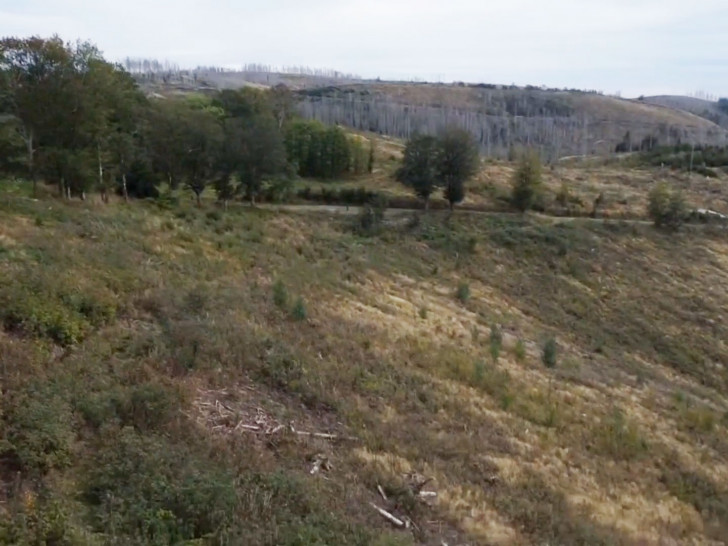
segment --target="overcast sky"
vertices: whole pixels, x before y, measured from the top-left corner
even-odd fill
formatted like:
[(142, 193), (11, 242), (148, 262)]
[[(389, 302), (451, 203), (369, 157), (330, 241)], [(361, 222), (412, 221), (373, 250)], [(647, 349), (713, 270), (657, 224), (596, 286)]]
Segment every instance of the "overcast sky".
[(184, 66), (211, 65), (233, 66), (253, 62), (282, 66), (299, 65), (336, 69), (369, 77), (526, 84), (597, 89), (609, 93), (621, 91), (624, 96), (703, 92), (728, 97), (728, 0), (367, 0), (33, 0), (0, 0), (0, 36), (57, 35), (67, 40), (86, 39), (95, 43), (111, 61), (130, 56), (168, 60)]

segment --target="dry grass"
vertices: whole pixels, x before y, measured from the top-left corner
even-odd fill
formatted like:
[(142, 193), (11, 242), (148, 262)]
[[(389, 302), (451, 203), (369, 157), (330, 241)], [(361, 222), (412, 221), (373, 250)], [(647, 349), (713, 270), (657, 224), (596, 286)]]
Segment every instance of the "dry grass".
[[(219, 216), (188, 208), (163, 212), (148, 204), (82, 205), (11, 197), (3, 203), (0, 221), (0, 275), (18, 282), (3, 285), (0, 296), (14, 302), (29, 270), (45, 272), (38, 281), (68, 317), (85, 320), (65, 294), (87, 293), (103, 303), (109, 291), (118, 305), (113, 317), (85, 329), (83, 338), (62, 350), (42, 334), (17, 328), (0, 335), (4, 385), (19, 395), (3, 399), (4, 439), (26, 451), (5, 451), (4, 480), (21, 468), (26, 490), (37, 496), (46, 489), (70, 504), (62, 519), (66, 535), (108, 531), (97, 508), (77, 499), (87, 465), (107, 460), (114, 433), (132, 428), (151, 445), (164, 445), (186, 461), (233, 477), (242, 504), (230, 507), (243, 529), (227, 523), (227, 536), (252, 544), (442, 544), (719, 544), (727, 535), (728, 462), (725, 348), (728, 297), (715, 287), (726, 286), (726, 236), (699, 229), (670, 238), (644, 226), (603, 225), (579, 220), (563, 224), (532, 218), (428, 215), (417, 227), (393, 226), (377, 237), (357, 237), (346, 218), (233, 209)], [(40, 397), (71, 420), (40, 429), (60, 446), (43, 460), (17, 458), (36, 453), (13, 432), (22, 422), (37, 427), (36, 414), (18, 414), (19, 403)], [(289, 303), (304, 296), (308, 317), (298, 322), (272, 298), (276, 280), (285, 285)], [(26, 513), (52, 520), (47, 503), (19, 509), (14, 492), (6, 491), (7, 521)], [(558, 368), (549, 371), (540, 362), (541, 344), (551, 334), (559, 340)], [(413, 523), (412, 530), (396, 531), (368, 505), (373, 501)], [(499, 362), (492, 363), (487, 339), (493, 323), (504, 333)], [(411, 481), (421, 474), (438, 496), (420, 500)], [(345, 442), (295, 434), (296, 429), (353, 437)], [(470, 297), (461, 302), (454, 294), (461, 283), (469, 285)], [(524, 358), (516, 357), (518, 340), (523, 341)]]

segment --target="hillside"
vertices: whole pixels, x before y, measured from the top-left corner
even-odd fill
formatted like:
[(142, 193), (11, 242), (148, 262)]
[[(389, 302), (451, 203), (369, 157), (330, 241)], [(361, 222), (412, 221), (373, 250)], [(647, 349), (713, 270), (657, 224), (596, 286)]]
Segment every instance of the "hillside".
[[(129, 204), (31, 199), (25, 183), (3, 182), (0, 203), (0, 358), (2, 362), (2, 406), (0, 542), (6, 544), (451, 544), (723, 544), (728, 533), (728, 379), (726, 368), (728, 242), (723, 231), (699, 226), (669, 237), (646, 225), (477, 214), (386, 220), (379, 233), (364, 237), (352, 228), (357, 218), (314, 213), (276, 213), (233, 204), (226, 213), (205, 199), (203, 209), (194, 208), (189, 196)], [(553, 336), (558, 348), (552, 370), (542, 363), (543, 346)], [(403, 529), (381, 516), (375, 505), (408, 525)]]
[(479, 143), (483, 154), (490, 157), (506, 157), (513, 146), (537, 146), (551, 159), (574, 155), (611, 155), (629, 132), (632, 144), (639, 145), (644, 140), (665, 145), (684, 143), (723, 145), (728, 143), (728, 124), (713, 103), (687, 97), (649, 97), (642, 100), (631, 100), (576, 90), (560, 90), (485, 84), (445, 84), (372, 81), (330, 71), (330, 73), (288, 74), (258, 68), (242, 71), (225, 71), (218, 69), (134, 74), (135, 78), (148, 93), (190, 92), (247, 87), (272, 87), (284, 85), (297, 94), (300, 101), (299, 110), (305, 117), (398, 138), (408, 138), (417, 132), (434, 133), (446, 125), (461, 126), (471, 131)]
[(553, 159), (571, 155), (610, 155), (628, 134), (632, 143), (672, 145), (680, 143), (726, 144), (728, 132), (714, 123), (699, 116), (676, 109), (586, 92), (496, 87), (497, 86), (413, 84), (363, 83), (302, 91), (303, 101), (299, 110), (307, 117), (400, 138), (407, 138), (416, 133), (435, 133), (444, 126), (455, 125), (468, 129), (478, 141), (482, 152), (485, 156), (506, 157), (512, 146), (534, 146), (542, 149), (544, 155)]
[(682, 110), (704, 118), (719, 125), (724, 128), (728, 128), (728, 116), (719, 109), (716, 102), (691, 97), (663, 95), (665, 96), (658, 96), (644, 97), (643, 101), (647, 103), (678, 110)]

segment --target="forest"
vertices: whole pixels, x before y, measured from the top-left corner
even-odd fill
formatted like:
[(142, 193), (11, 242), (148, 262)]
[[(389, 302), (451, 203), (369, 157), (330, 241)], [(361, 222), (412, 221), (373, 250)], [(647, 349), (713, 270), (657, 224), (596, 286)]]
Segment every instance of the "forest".
[(158, 197), (161, 185), (190, 188), (199, 201), (203, 190), (212, 185), (223, 202), (239, 195), (255, 202), (265, 183), (297, 175), (328, 179), (371, 169), (371, 149), (361, 140), (346, 134), (342, 129), (295, 118), (293, 97), (286, 88), (225, 90), (209, 94), (194, 93), (180, 96), (145, 95), (127, 70), (105, 60), (95, 45), (84, 42), (69, 44), (57, 38), (34, 38), (4, 38), (0, 44), (0, 170), (5, 174), (27, 178), (35, 189), (40, 181), (57, 187), (60, 196), (85, 198), (89, 191), (98, 191), (106, 202), (112, 193), (128, 197)]

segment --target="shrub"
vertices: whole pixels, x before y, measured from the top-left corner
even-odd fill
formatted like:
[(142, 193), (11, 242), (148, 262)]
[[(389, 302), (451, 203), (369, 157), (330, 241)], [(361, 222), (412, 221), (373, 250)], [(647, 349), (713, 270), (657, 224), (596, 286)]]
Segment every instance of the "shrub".
[(471, 296), (470, 289), (469, 283), (461, 282), (458, 287), (455, 295), (458, 300), (463, 303), (467, 302)]
[(357, 220), (356, 230), (359, 234), (367, 236), (376, 234), (380, 231), (388, 204), (386, 198), (379, 195), (364, 206)]
[(621, 410), (615, 409), (595, 430), (596, 437), (594, 444), (598, 451), (619, 460), (628, 460), (633, 459), (646, 452), (648, 448), (647, 444), (635, 424), (628, 421)]
[(540, 159), (535, 151), (530, 151), (523, 154), (513, 177), (511, 200), (513, 206), (519, 211), (524, 212), (532, 208), (536, 204), (541, 188), (541, 164)]
[(44, 473), (54, 468), (63, 468), (71, 462), (71, 449), (73, 438), (73, 420), (70, 404), (60, 396), (58, 386), (53, 383), (41, 387), (32, 385), (17, 395), (8, 406), (9, 410), (4, 417), (4, 441), (0, 443), (0, 454), (5, 461), (18, 468), (26, 471)]
[(519, 339), (516, 344), (514, 350), (514, 356), (518, 362), (523, 362), (526, 356), (526, 352), (525, 345), (521, 339)]
[(497, 325), (492, 325), (490, 331), (489, 344), (491, 357), (497, 364), (502, 346), (502, 333), (500, 329)]
[(279, 279), (274, 283), (273, 288), (273, 300), (275, 305), (280, 308), (285, 308), (288, 302), (288, 293), (284, 283)]
[(298, 297), (292, 309), (291, 314), (294, 320), (301, 321), (305, 320), (307, 317), (307, 312), (305, 304), (302, 298)]
[(185, 445), (171, 444), (160, 436), (142, 436), (127, 426), (106, 440), (84, 475), (83, 491), (86, 501), (91, 505), (97, 530), (115, 536), (121, 535), (136, 543), (159, 544), (176, 544), (195, 539), (220, 541), (232, 524), (238, 503), (233, 476), (210, 465), (210, 461), (197, 456)]
[(542, 361), (545, 367), (550, 369), (555, 367), (557, 363), (557, 356), (558, 348), (556, 340), (553, 337), (549, 337), (545, 342), (542, 349)]
[(657, 228), (663, 228), (669, 231), (675, 231), (679, 229), (683, 223), (687, 215), (686, 206), (682, 194), (679, 190), (671, 190), (667, 185), (660, 183), (649, 193), (648, 202), (648, 214)]

